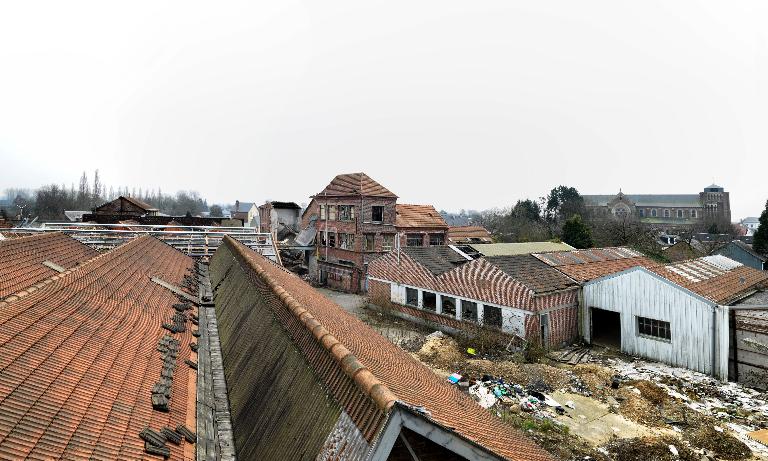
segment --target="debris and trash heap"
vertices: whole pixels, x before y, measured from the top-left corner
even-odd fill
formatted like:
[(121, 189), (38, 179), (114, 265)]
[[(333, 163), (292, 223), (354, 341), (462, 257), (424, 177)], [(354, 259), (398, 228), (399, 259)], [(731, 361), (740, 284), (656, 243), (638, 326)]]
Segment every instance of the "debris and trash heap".
[[(440, 331), (425, 336), (423, 344), (415, 356), (476, 400), (478, 404), (525, 431), (560, 459), (605, 460), (615, 459), (706, 460), (768, 459), (768, 447), (749, 436), (753, 431), (768, 428), (768, 395), (733, 383), (723, 383), (700, 373), (645, 361), (577, 349), (560, 360), (543, 363), (525, 363), (514, 357), (489, 360), (462, 349), (456, 340)], [(569, 433), (569, 421), (585, 417), (574, 398), (562, 398), (565, 394), (587, 397), (616, 418), (643, 430), (641, 437), (610, 419), (604, 425), (616, 432), (598, 442), (563, 451), (562, 445), (578, 445), (579, 434)]]

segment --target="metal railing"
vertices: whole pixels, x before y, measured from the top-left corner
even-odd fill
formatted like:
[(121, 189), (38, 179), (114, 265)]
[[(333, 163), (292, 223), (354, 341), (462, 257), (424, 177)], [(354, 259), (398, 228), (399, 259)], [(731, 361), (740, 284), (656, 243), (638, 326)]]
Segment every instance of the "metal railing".
[(143, 235), (150, 235), (193, 257), (202, 257), (211, 256), (221, 243), (224, 235), (229, 235), (253, 250), (258, 252), (274, 261), (279, 262), (277, 250), (272, 234), (257, 232), (256, 228), (237, 227), (161, 225), (115, 224), (62, 223), (44, 223), (38, 228), (15, 228), (2, 231), (20, 234), (31, 234), (49, 232), (62, 232), (99, 251), (108, 251), (127, 241)]

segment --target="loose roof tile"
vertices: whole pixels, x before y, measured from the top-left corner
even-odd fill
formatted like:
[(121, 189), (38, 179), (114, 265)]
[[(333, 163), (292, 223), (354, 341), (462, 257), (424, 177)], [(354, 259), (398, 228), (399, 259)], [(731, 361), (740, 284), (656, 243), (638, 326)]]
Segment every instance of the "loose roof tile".
[(43, 264), (47, 261), (66, 269), (71, 269), (99, 255), (97, 251), (62, 233), (44, 233), (0, 241), (0, 300), (59, 273), (49, 265)]
[[(151, 458), (145, 453), (145, 444), (138, 434), (147, 427), (159, 430), (164, 426), (174, 427), (187, 421), (188, 399), (196, 397), (187, 374), (195, 372), (183, 366), (176, 371), (168, 413), (152, 410), (151, 393), (164, 365), (156, 346), (163, 335), (162, 319), (172, 316), (177, 295), (149, 280), (153, 275), (180, 284), (186, 271), (192, 268), (192, 259), (152, 237), (141, 237), (88, 262), (75, 271), (63, 274), (40, 290), (11, 302), (0, 302), (0, 458), (23, 459), (80, 459), (103, 460)], [(175, 335), (180, 342), (179, 362), (194, 356), (190, 350), (191, 335), (187, 332)], [(168, 445), (170, 459), (184, 460), (184, 446)]]
[(396, 204), (396, 227), (401, 228), (436, 228), (447, 229), (448, 227), (444, 219), (432, 205)]

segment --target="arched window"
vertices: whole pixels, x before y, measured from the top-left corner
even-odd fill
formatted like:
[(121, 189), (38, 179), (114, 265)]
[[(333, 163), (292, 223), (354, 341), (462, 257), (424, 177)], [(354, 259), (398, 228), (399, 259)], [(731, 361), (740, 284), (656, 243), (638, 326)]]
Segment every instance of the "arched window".
[(657, 209), (651, 209), (651, 216), (653, 217), (657, 217)]

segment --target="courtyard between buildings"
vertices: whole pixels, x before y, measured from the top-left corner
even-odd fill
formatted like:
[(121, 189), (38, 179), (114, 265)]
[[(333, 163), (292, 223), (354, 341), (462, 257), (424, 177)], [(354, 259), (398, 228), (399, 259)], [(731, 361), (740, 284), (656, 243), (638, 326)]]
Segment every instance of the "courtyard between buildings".
[(547, 351), (531, 346), (516, 348), (483, 336), (451, 335), (408, 321), (370, 303), (366, 297), (321, 288), (320, 292), (369, 325), (441, 377), (451, 381), (502, 420), (519, 429), (559, 460), (631, 460), (729, 460), (733, 459), (768, 460), (768, 394), (734, 383), (723, 383), (705, 374), (625, 355), (610, 346), (572, 347), (556, 351)]

